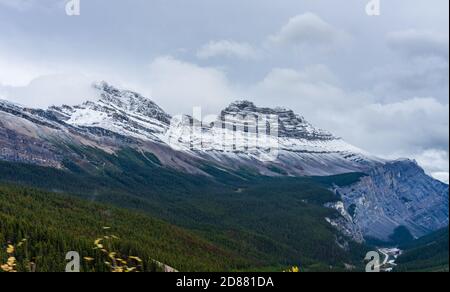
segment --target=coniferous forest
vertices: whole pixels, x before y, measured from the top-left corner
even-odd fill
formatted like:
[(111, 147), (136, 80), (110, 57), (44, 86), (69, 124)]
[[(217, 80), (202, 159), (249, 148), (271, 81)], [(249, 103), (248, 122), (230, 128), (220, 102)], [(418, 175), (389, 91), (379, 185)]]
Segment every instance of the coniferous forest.
[(159, 271), (160, 268), (155, 261), (170, 265), (179, 270), (194, 271), (206, 271), (240, 269), (249, 263), (230, 252), (200, 238), (192, 233), (151, 217), (108, 206), (71, 198), (60, 194), (54, 194), (27, 188), (8, 186), (0, 186), (0, 240), (1, 244), (0, 263), (6, 263), (8, 258), (7, 249), (9, 245), (15, 246), (14, 256), (17, 260), (17, 271), (54, 272), (66, 270), (66, 254), (70, 251), (79, 252), (82, 259), (82, 271), (110, 271), (101, 252), (95, 249), (95, 240), (106, 236), (109, 240), (110, 249), (125, 257), (133, 256), (143, 260), (142, 264), (137, 265), (140, 271)]
[[(82, 271), (112, 271), (111, 262), (120, 262), (133, 271), (162, 271), (165, 265), (179, 271), (284, 271), (287, 267), (298, 266), (303, 271), (333, 271), (364, 270), (364, 255), (375, 247), (356, 243), (344, 237), (324, 219), (339, 216), (336, 210), (323, 207), (327, 203), (339, 200), (339, 195), (328, 190), (333, 186), (350, 185), (364, 175), (356, 173), (327, 177), (260, 177), (242, 169), (238, 178), (214, 168), (203, 169), (215, 179), (191, 176), (172, 171), (161, 166), (158, 160), (149, 153), (142, 160), (142, 154), (132, 150), (123, 150), (111, 155), (91, 149), (77, 149), (90, 161), (103, 167), (83, 168), (67, 160), (64, 170), (14, 163), (0, 162), (0, 264), (6, 264), (13, 255), (17, 271), (64, 271), (67, 263), (66, 254), (70, 251), (80, 252)], [(409, 270), (419, 268), (448, 267), (448, 262), (438, 255), (426, 263), (415, 263), (411, 252), (399, 260), (406, 262)]]

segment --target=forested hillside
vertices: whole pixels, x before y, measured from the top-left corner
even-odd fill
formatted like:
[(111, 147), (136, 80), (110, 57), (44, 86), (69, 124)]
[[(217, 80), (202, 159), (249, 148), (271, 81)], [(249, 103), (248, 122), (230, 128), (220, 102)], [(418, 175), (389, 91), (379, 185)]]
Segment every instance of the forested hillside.
[[(262, 269), (280, 270), (287, 266), (300, 266), (305, 270), (343, 270), (348, 265), (361, 267), (366, 249), (343, 236), (324, 219), (339, 216), (335, 210), (325, 208), (323, 204), (339, 199), (327, 189), (333, 184), (344, 185), (359, 179), (360, 174), (344, 175), (325, 178), (259, 177), (243, 169), (239, 174), (230, 174), (217, 168), (205, 167), (205, 171), (211, 174), (210, 178), (205, 177), (184, 175), (160, 166), (157, 160), (149, 154), (144, 155), (131, 150), (126, 150), (110, 155), (91, 149), (82, 149), (84, 156), (99, 167), (87, 170), (67, 160), (67, 170), (61, 170), (14, 163), (0, 162), (0, 181), (40, 188), (56, 194), (56, 198), (62, 193), (87, 200), (84, 206), (92, 208), (90, 202), (105, 203), (149, 215), (184, 229), (233, 254), (223, 261), (215, 261), (216, 266), (207, 268), (251, 270)], [(182, 270), (183, 266), (160, 257), (156, 259)], [(138, 224), (139, 228), (135, 232), (138, 241), (145, 242), (139, 235), (145, 226)], [(94, 238), (95, 232), (83, 230)], [(97, 213), (87, 208), (89, 214)], [(243, 263), (235, 258), (245, 258)], [(130, 242), (136, 239), (130, 234)], [(5, 201), (11, 204), (15, 201)], [(129, 216), (136, 216), (125, 212)]]
[[(78, 251), (82, 257), (94, 257), (93, 263), (83, 261), (82, 271), (107, 271), (108, 267), (104, 265), (101, 254), (93, 249), (95, 240), (106, 235), (111, 238), (113, 249), (123, 256), (136, 256), (143, 260), (142, 270), (147, 271), (159, 270), (152, 260), (159, 261), (181, 271), (206, 271), (229, 270), (237, 269), (249, 266), (249, 262), (241, 259), (234, 254), (206, 241), (191, 233), (174, 226), (141, 214), (91, 202), (86, 202), (59, 194), (54, 194), (20, 187), (0, 186), (0, 264), (6, 263), (7, 258), (6, 249), (9, 244), (17, 246), (20, 242), (24, 242), (16, 250), (19, 271), (29, 271), (31, 262), (35, 263), (35, 268), (37, 272), (54, 271), (64, 271), (66, 263), (65, 258), (67, 251)], [(119, 237), (114, 239), (111, 235)]]
[(396, 271), (403, 272), (449, 272), (449, 229), (446, 228), (404, 245), (400, 248), (404, 250), (404, 254), (397, 260), (398, 266)]

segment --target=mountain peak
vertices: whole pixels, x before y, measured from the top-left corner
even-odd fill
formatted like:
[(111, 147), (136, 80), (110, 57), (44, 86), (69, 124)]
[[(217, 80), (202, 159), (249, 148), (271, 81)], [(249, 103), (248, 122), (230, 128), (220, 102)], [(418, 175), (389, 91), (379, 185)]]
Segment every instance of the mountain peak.
[(256, 106), (254, 102), (247, 100), (239, 100), (232, 103), (226, 108), (222, 111), (227, 113), (240, 112), (244, 112), (251, 113), (251, 112), (264, 114), (268, 114), (289, 113), (293, 115), (295, 115), (293, 111), (289, 109), (281, 107), (269, 108), (260, 107)]
[(282, 107), (268, 108), (256, 106), (253, 102), (246, 100), (241, 100), (232, 103), (222, 111), (222, 116), (231, 115), (231, 116), (240, 115), (244, 116), (259, 115), (270, 115), (278, 117), (279, 125), (279, 131), (280, 137), (294, 138), (312, 140), (333, 140), (337, 139), (331, 134), (323, 130), (316, 128), (303, 117), (295, 113), (293, 110)]
[(101, 91), (110, 92), (116, 92), (120, 90), (109, 84), (109, 83), (105, 81), (101, 81), (99, 82), (94, 82), (92, 85), (93, 88)]
[(256, 109), (256, 107), (254, 103), (250, 101), (246, 100), (239, 100), (230, 104), (225, 110), (229, 110), (234, 109), (243, 110)]
[(143, 115), (147, 117), (155, 118), (167, 124), (170, 122), (171, 117), (166, 112), (150, 99), (141, 95), (141, 94), (128, 90), (122, 90), (115, 87), (104, 81), (100, 82), (94, 83), (93, 88), (99, 90), (99, 102), (104, 104), (110, 106), (123, 110), (127, 112), (131, 112)]

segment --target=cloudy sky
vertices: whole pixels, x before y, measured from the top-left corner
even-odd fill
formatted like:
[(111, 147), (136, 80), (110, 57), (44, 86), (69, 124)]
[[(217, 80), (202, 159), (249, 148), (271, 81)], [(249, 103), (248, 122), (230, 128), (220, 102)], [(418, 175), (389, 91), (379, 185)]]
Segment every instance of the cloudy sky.
[(365, 0), (81, 0), (81, 16), (66, 16), (66, 0), (0, 0), (0, 97), (30, 106), (43, 107), (53, 104), (77, 104), (93, 96), (88, 86), (93, 81), (105, 80), (122, 88), (133, 89), (147, 95), (172, 114), (191, 113), (193, 106), (202, 106), (205, 113), (216, 113), (233, 100), (248, 99), (262, 106), (282, 106), (291, 108), (315, 124), (374, 154), (389, 158), (407, 157), (416, 159), (431, 175), (448, 182), (449, 162), (449, 0), (381, 0), (381, 16), (367, 16)]

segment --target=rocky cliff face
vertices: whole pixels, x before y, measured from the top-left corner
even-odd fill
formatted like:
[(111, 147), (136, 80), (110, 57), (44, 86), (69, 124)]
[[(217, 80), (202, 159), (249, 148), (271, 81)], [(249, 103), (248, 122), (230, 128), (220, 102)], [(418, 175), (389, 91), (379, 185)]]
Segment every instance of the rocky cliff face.
[(449, 226), (449, 186), (431, 178), (413, 161), (407, 160), (402, 160), (387, 163), (374, 168), (368, 172), (368, 176), (363, 177), (357, 184), (335, 190), (341, 196), (345, 211), (351, 215), (350, 221), (362, 232), (365, 237), (371, 237), (387, 241), (397, 227), (404, 226), (416, 237), (420, 237), (433, 231)]
[(323, 141), (338, 140), (332, 134), (321, 129), (317, 129), (313, 125), (306, 121), (304, 117), (294, 113), (292, 110), (281, 108), (277, 108), (273, 109), (269, 108), (262, 108), (258, 107), (253, 103), (249, 101), (239, 101), (234, 103), (233, 103), (221, 112), (221, 117), (230, 116), (236, 116), (240, 115), (244, 117), (253, 116), (257, 117), (266, 115), (269, 116), (274, 116), (278, 117), (278, 136), (282, 138), (286, 138), (301, 139), (315, 141)]
[(45, 166), (55, 167), (57, 168), (61, 166), (60, 162), (62, 158), (58, 149), (54, 144), (42, 138), (44, 136), (49, 137), (58, 130), (58, 125), (34, 115), (22, 107), (12, 104), (0, 101), (0, 160), (3, 160), (22, 163), (30, 163)]

